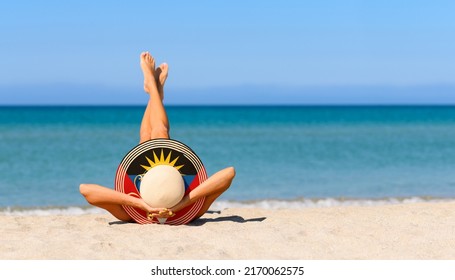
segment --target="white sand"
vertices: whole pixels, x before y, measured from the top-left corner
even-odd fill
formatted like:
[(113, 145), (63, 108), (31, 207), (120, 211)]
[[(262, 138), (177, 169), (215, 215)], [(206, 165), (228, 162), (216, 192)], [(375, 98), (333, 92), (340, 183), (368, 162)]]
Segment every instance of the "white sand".
[(181, 226), (127, 224), (119, 222), (109, 215), (51, 216), (0, 216), (1, 228), (0, 259), (455, 259), (455, 202), (442, 203), (422, 203), (380, 206), (312, 208), (296, 210), (234, 209), (227, 209), (217, 213), (209, 213), (191, 225)]

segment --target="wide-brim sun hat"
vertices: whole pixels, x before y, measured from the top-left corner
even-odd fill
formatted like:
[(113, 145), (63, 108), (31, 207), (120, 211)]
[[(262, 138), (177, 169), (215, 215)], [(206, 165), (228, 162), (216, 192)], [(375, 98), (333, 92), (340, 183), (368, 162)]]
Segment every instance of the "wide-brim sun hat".
[[(170, 139), (154, 139), (141, 143), (128, 152), (120, 163), (116, 173), (115, 182), (115, 189), (120, 192), (144, 199), (146, 203), (155, 208), (169, 208), (175, 205), (187, 194), (196, 188), (207, 179), (207, 174), (202, 162), (196, 154), (186, 145), (178, 141)], [(133, 220), (141, 224), (160, 223), (160, 224), (179, 225), (185, 224), (193, 220), (201, 209), (204, 202), (204, 197), (194, 203), (176, 212), (174, 216), (167, 218), (163, 218), (149, 217), (148, 213), (141, 209), (123, 205), (123, 207)]]

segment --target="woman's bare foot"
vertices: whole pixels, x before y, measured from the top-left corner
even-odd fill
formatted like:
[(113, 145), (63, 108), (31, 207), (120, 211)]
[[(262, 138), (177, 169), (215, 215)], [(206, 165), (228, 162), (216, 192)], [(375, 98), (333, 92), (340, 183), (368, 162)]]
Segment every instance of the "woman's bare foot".
[(155, 88), (158, 92), (157, 84), (155, 78), (155, 61), (153, 57), (151, 56), (149, 52), (142, 52), (140, 56), (140, 63), (141, 67), (144, 77), (144, 90), (150, 94)]
[(163, 63), (158, 67), (156, 68), (155, 73), (155, 80), (157, 84), (157, 86), (161, 99), (162, 101), (164, 97), (164, 85), (166, 80), (168, 76), (168, 64), (164, 63)]

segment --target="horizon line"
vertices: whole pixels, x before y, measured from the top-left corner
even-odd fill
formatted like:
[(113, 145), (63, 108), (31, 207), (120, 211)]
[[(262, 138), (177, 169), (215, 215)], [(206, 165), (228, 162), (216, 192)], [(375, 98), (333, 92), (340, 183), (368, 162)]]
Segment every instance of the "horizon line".
[[(322, 103), (304, 104), (306, 103), (290, 104), (284, 103), (282, 104), (164, 104), (165, 107), (455, 107), (455, 103), (379, 103), (375, 104), (371, 103), (345, 103), (347, 104), (339, 103)], [(146, 107), (146, 104), (0, 104), (0, 108), (13, 107)]]

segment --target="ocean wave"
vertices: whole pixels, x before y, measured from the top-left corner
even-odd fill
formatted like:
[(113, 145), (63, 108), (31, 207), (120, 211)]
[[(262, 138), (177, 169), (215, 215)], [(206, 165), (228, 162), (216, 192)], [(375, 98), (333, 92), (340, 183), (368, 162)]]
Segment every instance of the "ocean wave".
[[(455, 198), (412, 197), (405, 197), (401, 198), (395, 197), (390, 198), (370, 199), (334, 198), (314, 198), (312, 199), (306, 198), (287, 200), (272, 199), (264, 200), (236, 201), (222, 200), (214, 202), (210, 208), (213, 211), (218, 211), (230, 208), (251, 208), (274, 209), (291, 209), (314, 208), (332, 207), (355, 206), (372, 206), (415, 203), (427, 203), (450, 202), (455, 202)], [(40, 216), (63, 215), (103, 214), (107, 211), (96, 207), (88, 206), (70, 206), (48, 207), (34, 207), (30, 208), (22, 207), (12, 207), (0, 208), (0, 215), (11, 216)]]

